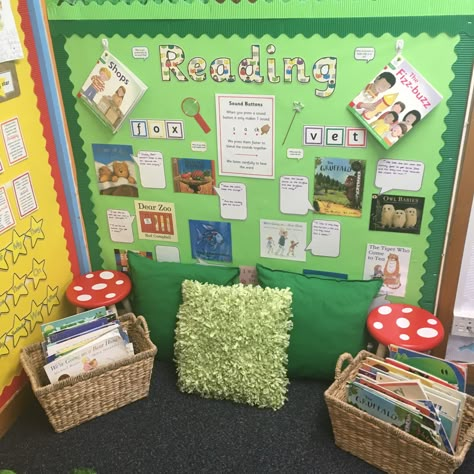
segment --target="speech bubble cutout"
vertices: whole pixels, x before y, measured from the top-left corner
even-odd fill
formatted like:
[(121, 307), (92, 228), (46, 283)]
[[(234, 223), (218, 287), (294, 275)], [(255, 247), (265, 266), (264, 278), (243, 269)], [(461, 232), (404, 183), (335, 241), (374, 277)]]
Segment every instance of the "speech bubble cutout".
[(303, 176), (280, 176), (280, 212), (287, 214), (307, 215), (308, 210), (315, 210), (308, 199), (309, 187), (309, 182), (307, 177)]
[(115, 242), (130, 243), (134, 241), (133, 235), (132, 224), (135, 217), (131, 215), (128, 211), (123, 210), (109, 209), (107, 212), (107, 216), (108, 224), (111, 240)]
[(310, 244), (307, 246), (306, 250), (310, 250), (313, 255), (317, 256), (334, 257), (338, 257), (340, 252), (340, 223), (336, 221), (317, 220), (313, 220), (312, 225), (312, 236)]
[(221, 217), (225, 219), (242, 220), (247, 219), (247, 204), (246, 185), (240, 183), (221, 182), (219, 186), (214, 188), (220, 198)]
[(180, 263), (180, 257), (179, 248), (172, 246), (168, 246), (157, 245), (155, 248), (156, 257), (157, 261), (162, 262), (169, 262)]
[(195, 141), (191, 142), (191, 147), (192, 151), (197, 152), (206, 152), (207, 150), (207, 143), (205, 142), (200, 142)]
[(163, 155), (159, 152), (153, 151), (141, 151), (135, 156), (133, 158), (139, 167), (142, 186), (146, 188), (155, 188), (162, 189), (166, 187), (166, 181), (164, 171)]
[(304, 153), (303, 149), (289, 148), (287, 150), (287, 158), (291, 159), (295, 159), (299, 160), (303, 158), (304, 157)]
[(380, 195), (395, 189), (400, 190), (415, 191), (420, 190), (423, 179), (424, 171), (424, 162), (402, 160), (382, 159), (378, 161), (375, 182), (376, 187), (380, 188)]
[(354, 49), (354, 59), (356, 60), (369, 62), (375, 58), (375, 48), (371, 47), (359, 47)]
[(149, 51), (147, 47), (133, 47), (132, 50), (132, 54), (135, 59), (147, 59), (149, 56)]

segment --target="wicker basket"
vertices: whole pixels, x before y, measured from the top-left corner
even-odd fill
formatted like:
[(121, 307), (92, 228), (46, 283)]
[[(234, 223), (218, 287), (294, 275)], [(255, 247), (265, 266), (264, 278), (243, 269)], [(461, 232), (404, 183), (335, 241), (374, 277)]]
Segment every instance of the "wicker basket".
[(41, 344), (37, 343), (24, 348), (21, 354), (21, 362), (26, 373), (29, 378), (34, 393), (47, 415), (51, 424), (56, 432), (62, 432), (89, 420), (131, 403), (148, 395), (154, 359), (157, 349), (149, 337), (149, 332), (145, 319), (141, 316), (136, 317), (131, 312), (119, 317), (122, 326), (127, 329), (130, 340), (133, 344), (135, 354), (122, 360), (99, 368), (91, 372), (72, 377), (54, 384), (50, 384), (43, 367), (45, 362)]
[[(346, 382), (353, 380), (361, 364), (366, 357), (377, 357), (366, 351), (361, 351), (354, 359), (347, 353), (341, 355), (337, 363), (335, 381), (326, 391), (324, 395), (328, 408), (336, 444), (340, 448), (389, 473), (410, 474), (433, 472), (437, 474), (452, 473), (461, 465), (471, 445), (474, 435), (474, 397), (468, 396), (455, 455), (451, 455), (422, 441), (403, 431), (362, 411), (346, 402), (347, 389)], [(350, 363), (343, 371), (342, 366), (346, 362)]]

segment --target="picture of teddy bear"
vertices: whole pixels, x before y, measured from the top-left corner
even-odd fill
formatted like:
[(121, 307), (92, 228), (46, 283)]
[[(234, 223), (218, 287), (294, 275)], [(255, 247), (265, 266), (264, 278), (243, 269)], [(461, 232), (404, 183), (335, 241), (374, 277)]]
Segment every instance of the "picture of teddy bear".
[(129, 168), (126, 162), (113, 161), (112, 165), (113, 171), (113, 175), (111, 179), (112, 182), (117, 182), (119, 178), (125, 178), (131, 184), (136, 184), (136, 180), (130, 174)]
[(113, 173), (112, 171), (109, 167), (104, 165), (105, 166), (101, 166), (98, 170), (98, 178), (100, 183), (106, 183), (104, 182), (112, 181)]

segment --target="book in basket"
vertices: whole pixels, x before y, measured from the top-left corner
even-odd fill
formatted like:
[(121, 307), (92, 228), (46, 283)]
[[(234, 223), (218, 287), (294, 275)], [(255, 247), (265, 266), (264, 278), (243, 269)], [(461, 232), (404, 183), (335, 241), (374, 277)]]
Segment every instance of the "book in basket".
[(45, 365), (44, 369), (51, 383), (54, 383), (79, 374), (89, 372), (104, 365), (119, 361), (133, 355), (133, 348), (131, 344), (125, 342), (118, 328), (69, 353)]
[(348, 109), (354, 114), (384, 148), (388, 149), (408, 134), (417, 128), (417, 124), (429, 114), (443, 98), (430, 83), (402, 56), (398, 55), (377, 74), (348, 105)]
[(113, 133), (117, 131), (123, 123), (127, 116), (137, 104), (147, 89), (146, 85), (117, 58), (107, 50), (99, 57), (77, 95), (82, 102), (105, 124), (112, 129)]

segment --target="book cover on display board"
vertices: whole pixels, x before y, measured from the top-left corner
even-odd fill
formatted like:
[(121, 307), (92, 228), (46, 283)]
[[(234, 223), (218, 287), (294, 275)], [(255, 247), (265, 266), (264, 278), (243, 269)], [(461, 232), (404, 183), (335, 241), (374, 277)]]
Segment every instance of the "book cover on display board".
[(349, 104), (348, 108), (361, 122), (385, 149), (388, 149), (414, 129), (419, 121), (428, 115), (443, 98), (436, 90), (406, 59), (398, 55), (375, 76)]
[(77, 95), (82, 102), (93, 111), (96, 116), (105, 124), (111, 128), (114, 134), (120, 128), (128, 114), (132, 111), (147, 89), (146, 85), (119, 60), (113, 54), (106, 50), (99, 58), (89, 74)]

